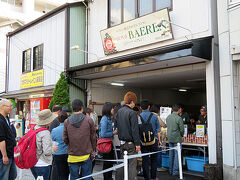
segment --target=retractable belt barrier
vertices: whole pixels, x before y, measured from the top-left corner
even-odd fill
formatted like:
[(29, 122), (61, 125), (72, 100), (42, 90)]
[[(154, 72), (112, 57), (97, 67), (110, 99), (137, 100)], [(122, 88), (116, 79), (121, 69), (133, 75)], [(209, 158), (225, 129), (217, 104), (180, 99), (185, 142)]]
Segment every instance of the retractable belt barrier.
[(157, 153), (161, 152), (165, 152), (171, 150), (177, 150), (178, 152), (179, 169), (179, 173), (180, 179), (181, 180), (183, 179), (182, 170), (181, 153), (181, 148), (180, 143), (177, 143), (177, 146), (172, 148), (168, 148), (165, 150), (158, 151), (154, 152), (146, 153), (136, 154), (128, 156), (127, 153), (127, 151), (124, 151), (124, 159), (112, 160), (96, 159), (97, 161), (101, 161), (118, 162), (123, 162), (123, 163), (116, 165), (111, 168), (106, 169), (102, 171), (95, 173), (92, 174), (78, 179), (76, 180), (81, 180), (87, 178), (95, 176), (111, 171), (116, 170), (122, 167), (124, 167), (124, 180), (128, 180), (127, 165), (128, 161), (127, 160), (135, 158), (140, 158), (138, 157), (146, 156)]

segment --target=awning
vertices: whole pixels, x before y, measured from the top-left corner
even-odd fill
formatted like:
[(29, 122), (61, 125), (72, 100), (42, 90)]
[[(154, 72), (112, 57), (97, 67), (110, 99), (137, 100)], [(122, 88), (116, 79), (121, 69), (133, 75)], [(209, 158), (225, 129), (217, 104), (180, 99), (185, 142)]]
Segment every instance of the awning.
[(127, 54), (123, 56), (115, 58), (110, 58), (106, 60), (99, 61), (74, 67), (67, 69), (67, 71), (72, 78), (86, 79), (95, 79), (124, 74), (153, 70), (172, 67), (209, 61), (212, 59), (212, 36), (199, 39), (195, 39), (190, 41), (186, 41), (157, 48), (149, 50), (139, 52), (131, 54)]

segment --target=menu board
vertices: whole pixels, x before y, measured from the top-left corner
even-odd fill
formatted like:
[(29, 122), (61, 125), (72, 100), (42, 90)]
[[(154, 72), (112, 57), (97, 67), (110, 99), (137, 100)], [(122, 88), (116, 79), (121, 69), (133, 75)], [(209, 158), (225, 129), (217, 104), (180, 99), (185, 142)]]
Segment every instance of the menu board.
[(196, 125), (196, 136), (199, 137), (204, 137), (205, 133), (205, 125)]
[(31, 107), (30, 105), (31, 109), (30, 108), (31, 115), (30, 124), (36, 124), (36, 120), (38, 119), (38, 114), (40, 111), (40, 101), (31, 101), (31, 105), (30, 103)]

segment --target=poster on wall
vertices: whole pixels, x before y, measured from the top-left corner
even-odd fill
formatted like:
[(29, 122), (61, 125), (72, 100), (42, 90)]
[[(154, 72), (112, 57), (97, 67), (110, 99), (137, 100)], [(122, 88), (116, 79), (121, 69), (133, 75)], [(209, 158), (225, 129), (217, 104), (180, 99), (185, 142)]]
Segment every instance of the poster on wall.
[(30, 111), (31, 113), (31, 117), (30, 124), (36, 124), (36, 120), (38, 119), (38, 114), (40, 111), (40, 101), (31, 101), (30, 107), (31, 107)]
[(205, 131), (205, 125), (196, 125), (196, 137), (204, 137)]
[(166, 118), (171, 114), (172, 108), (168, 107), (160, 107), (160, 118), (164, 121), (162, 122), (166, 123)]

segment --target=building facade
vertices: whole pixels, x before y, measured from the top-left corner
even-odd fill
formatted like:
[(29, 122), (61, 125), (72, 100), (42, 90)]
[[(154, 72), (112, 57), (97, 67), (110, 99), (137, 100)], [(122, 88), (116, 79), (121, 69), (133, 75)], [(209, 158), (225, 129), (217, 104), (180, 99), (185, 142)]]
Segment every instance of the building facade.
[[(29, 119), (29, 124), (34, 124), (37, 117), (37, 113), (41, 110), (47, 108), (53, 94), (53, 90), (57, 81), (60, 77), (61, 72), (63, 72), (69, 67), (73, 67), (84, 63), (84, 53), (70, 50), (70, 44), (78, 44), (81, 48), (85, 49), (85, 35), (86, 31), (85, 18), (85, 6), (80, 2), (63, 5), (12, 32), (8, 33), (7, 38), (8, 39), (7, 44), (8, 49), (6, 77), (6, 93), (2, 94), (2, 97), (12, 99), (16, 102), (17, 106), (15, 114), (19, 115), (23, 115), (25, 119)], [(70, 100), (77, 97), (84, 99), (84, 93), (85, 85), (83, 81), (68, 78), (70, 95), (71, 93)]]
[(221, 93), (221, 103), (222, 133), (223, 155), (223, 165), (224, 179), (228, 180), (233, 179), (240, 179), (240, 175), (239, 171), (240, 167), (240, 132), (239, 109), (239, 87), (240, 83), (239, 78), (240, 42), (239, 36), (240, 34), (240, 28), (238, 20), (240, 13), (240, 0), (230, 0), (228, 1), (218, 1), (218, 16), (219, 52), (220, 71)]
[[(122, 101), (125, 93), (130, 90), (135, 92), (138, 97), (138, 103), (143, 99), (148, 99), (153, 103), (163, 106), (170, 106), (176, 103), (181, 103), (185, 105), (187, 110), (193, 114), (199, 114), (199, 109), (201, 105), (207, 105), (208, 113), (208, 146), (209, 164), (216, 165), (221, 169), (222, 161), (222, 136), (221, 117), (220, 92), (218, 45), (217, 16), (217, 1), (199, 0), (194, 1), (188, 0), (170, 0), (166, 1), (160, 0), (120, 0), (116, 1), (110, 0), (104, 0), (100, 1), (95, 1), (88, 4), (88, 29), (87, 64), (67, 69), (67, 71), (71, 77), (87, 81), (87, 101), (95, 103), (95, 107), (98, 114), (101, 114), (101, 109), (104, 102), (111, 102), (116, 104)], [(163, 13), (166, 8), (168, 9), (167, 13)]]
[(9, 32), (13, 31), (27, 23), (45, 14), (50, 11), (66, 2), (67, 1), (60, 0), (56, 1), (52, 0), (51, 1), (47, 0), (1, 0), (0, 3), (0, 64), (1, 62), (0, 71), (0, 94), (5, 91), (5, 80), (6, 58), (6, 34)]

